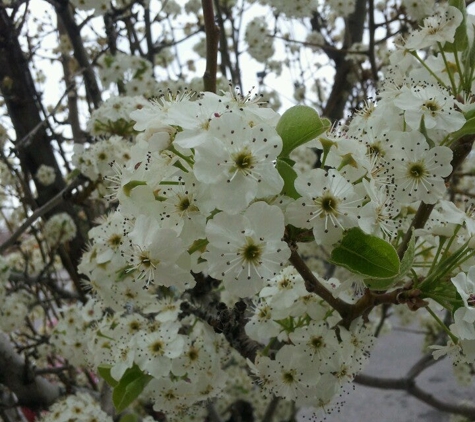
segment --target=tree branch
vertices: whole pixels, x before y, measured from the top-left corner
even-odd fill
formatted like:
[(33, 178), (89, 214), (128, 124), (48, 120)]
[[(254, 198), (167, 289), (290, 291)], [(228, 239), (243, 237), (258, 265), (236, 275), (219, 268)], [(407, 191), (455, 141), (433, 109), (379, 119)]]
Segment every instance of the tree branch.
[(60, 387), (52, 384), (44, 378), (35, 375), (31, 368), (29, 368), (22, 357), (15, 351), (6, 334), (0, 332), (0, 382), (14, 392), (18, 400), (18, 405), (26, 406), (32, 409), (42, 409), (47, 407), (57, 400), (61, 393)]
[(75, 58), (83, 70), (86, 91), (95, 108), (98, 108), (102, 101), (100, 89), (94, 72), (80, 34), (80, 29), (75, 20), (68, 2), (63, 3), (55, 2), (53, 4), (59, 17), (61, 20), (72, 44)]
[(322, 284), (318, 280), (297, 252), (297, 247), (290, 244), (291, 254), (289, 261), (297, 270), (304, 280), (307, 291), (317, 294), (331, 306), (344, 318), (352, 314), (353, 305), (349, 304), (338, 298), (335, 298), (331, 292)]
[[(353, 67), (353, 63), (346, 59), (346, 54), (338, 52), (333, 55), (335, 63), (336, 71), (334, 78), (333, 86), (326, 105), (323, 111), (323, 115), (333, 121), (340, 120), (343, 116), (344, 109), (349, 96), (353, 88), (353, 83), (348, 77), (352, 71)], [(346, 21), (344, 40), (342, 51), (347, 50), (355, 43), (362, 41), (366, 11), (366, 0), (357, 0), (355, 6), (355, 11), (350, 15)]]
[(217, 57), (220, 31), (214, 22), (214, 13), (212, 0), (202, 0), (202, 4), (206, 38), (206, 69), (203, 76), (204, 88), (205, 91), (216, 93), (217, 63)]
[(14, 245), (18, 238), (39, 218), (47, 214), (58, 205), (63, 203), (69, 194), (76, 188), (84, 183), (86, 179), (78, 176), (71, 184), (67, 186), (55, 196), (45, 204), (41, 207), (35, 210), (31, 216), (26, 219), (23, 223), (0, 247), (0, 254), (7, 250), (10, 246)]
[(355, 377), (354, 381), (357, 383), (368, 387), (384, 389), (389, 389), (402, 390), (415, 397), (427, 404), (441, 411), (465, 416), (471, 420), (475, 420), (475, 407), (463, 404), (459, 405), (442, 401), (426, 391), (417, 386), (414, 380), (407, 377), (399, 378), (382, 378), (361, 374), (360, 374)]

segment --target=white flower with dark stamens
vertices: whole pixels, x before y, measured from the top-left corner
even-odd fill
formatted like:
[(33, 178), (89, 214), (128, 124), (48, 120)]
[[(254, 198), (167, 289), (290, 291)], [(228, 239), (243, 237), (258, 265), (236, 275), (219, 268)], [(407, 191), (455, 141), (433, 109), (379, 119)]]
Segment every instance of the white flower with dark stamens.
[(217, 208), (234, 214), (240, 212), (255, 199), (279, 194), (283, 187), (283, 180), (275, 167), (274, 163), (282, 148), (282, 141), (274, 128), (265, 124), (261, 124), (251, 127), (245, 118), (235, 113), (228, 113), (212, 120), (208, 132), (210, 136), (200, 145), (196, 149), (194, 172), (197, 180), (208, 185), (213, 194), (211, 198), (203, 198), (203, 201), (212, 201), (208, 208)]
[(182, 268), (183, 261), (182, 257), (186, 254), (186, 250), (181, 239), (177, 237), (176, 231), (170, 229), (166, 229), (158, 227), (158, 222), (152, 218), (141, 215), (136, 219), (134, 230), (129, 234), (130, 244), (123, 247), (124, 254), (129, 261), (129, 267), (128, 272), (137, 279), (141, 280), (145, 280), (145, 287), (152, 283), (153, 284), (176, 288), (179, 291), (183, 291), (194, 286), (195, 282), (190, 273), (189, 268)]
[(174, 321), (169, 321), (164, 323), (155, 331), (151, 333), (142, 332), (136, 336), (136, 356), (135, 361), (142, 370), (147, 372), (157, 378), (168, 375), (171, 368), (171, 360), (177, 358), (182, 354), (185, 344), (185, 337), (178, 332), (182, 325)]
[(457, 29), (463, 21), (463, 16), (460, 10), (453, 6), (446, 7), (442, 6), (435, 11), (437, 13), (424, 19), (422, 27), (417, 31), (412, 32), (407, 39), (404, 47), (411, 50), (421, 49), (436, 45), (439, 42), (442, 46), (447, 42), (454, 42), (455, 33)]
[(463, 114), (455, 109), (455, 100), (448, 91), (440, 87), (428, 85), (420, 85), (409, 87), (403, 86), (400, 94), (394, 100), (394, 105), (405, 111), (404, 118), (408, 126), (414, 130), (420, 130), (422, 119), (426, 129), (438, 129), (450, 132), (456, 131), (462, 127), (466, 120)]
[(280, 272), (290, 254), (287, 244), (281, 240), (284, 233), (284, 217), (282, 211), (276, 206), (271, 206), (263, 202), (253, 203), (242, 215), (233, 215), (223, 212), (218, 214), (207, 223), (206, 232), (209, 241), (208, 250), (202, 255), (208, 262), (208, 272), (213, 277), (223, 280), (225, 288), (232, 294), (241, 297), (247, 297), (255, 294), (263, 287), (264, 281), (270, 279)]
[(395, 202), (393, 198), (389, 195), (385, 187), (377, 187), (374, 180), (368, 181), (363, 179), (363, 184), (370, 199), (370, 201), (363, 206), (359, 212), (358, 223), (361, 229), (370, 234), (387, 236), (391, 238), (396, 234), (401, 222), (396, 219), (400, 211), (400, 209)]
[(444, 178), (450, 175), (451, 171), (452, 150), (444, 146), (437, 146), (430, 149), (423, 135), (419, 131), (411, 132), (394, 132), (390, 134), (392, 149), (387, 153), (388, 171), (397, 183), (395, 194), (396, 201), (408, 203), (420, 200), (428, 204), (434, 204), (441, 198), (446, 191)]
[(303, 196), (287, 207), (288, 222), (296, 227), (307, 228), (312, 228), (317, 244), (331, 245), (340, 240), (344, 230), (357, 225), (357, 209), (363, 197), (357, 194), (352, 184), (347, 181), (335, 170), (325, 171), (321, 169), (316, 169), (296, 178), (295, 188)]
[(302, 349), (290, 344), (284, 346), (277, 352), (274, 361), (265, 356), (260, 356), (256, 359), (256, 363), (251, 368), (261, 380), (264, 389), (271, 392), (277, 396), (282, 397), (288, 400), (301, 400), (310, 387), (318, 382), (320, 374), (316, 365), (304, 363), (307, 359), (307, 355), (303, 353)]

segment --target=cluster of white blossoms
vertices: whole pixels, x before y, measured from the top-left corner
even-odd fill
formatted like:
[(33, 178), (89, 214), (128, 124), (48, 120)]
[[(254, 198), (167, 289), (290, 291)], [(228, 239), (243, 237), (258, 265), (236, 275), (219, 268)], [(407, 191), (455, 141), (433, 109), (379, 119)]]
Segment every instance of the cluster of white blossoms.
[(269, 347), (276, 340), (284, 344), (275, 355), (273, 359), (266, 355), (257, 357), (255, 363), (249, 363), (253, 371), (260, 378), (262, 388), (270, 394), (290, 400), (301, 406), (327, 409), (334, 397), (339, 395), (363, 367), (369, 357), (374, 338), (369, 327), (356, 320), (348, 329), (338, 325), (341, 316), (332, 313), (329, 305), (315, 295), (307, 291), (303, 278), (291, 267), (287, 267), (278, 276), (267, 282), (265, 287), (259, 292), (254, 311), (245, 328), (249, 337)]
[(274, 55), (275, 50), (273, 44), (273, 39), (269, 30), (268, 25), (264, 17), (256, 17), (247, 24), (245, 34), (245, 39), (249, 47), (247, 51), (253, 58), (259, 62), (265, 63), (268, 59)]
[(48, 412), (39, 420), (42, 422), (68, 422), (72, 421), (79, 422), (112, 422), (113, 420), (111, 416), (107, 415), (100, 407), (100, 403), (93, 398), (90, 394), (84, 393), (79, 393), (67, 396), (65, 399), (59, 401), (52, 405)]
[(120, 84), (126, 95), (133, 96), (145, 93), (152, 95), (158, 92), (158, 85), (153, 76), (152, 64), (147, 60), (140, 57), (127, 55), (118, 51), (115, 55), (105, 54), (100, 57), (98, 61), (100, 72), (100, 78), (102, 83), (105, 87), (109, 87), (112, 83)]
[(45, 186), (48, 186), (54, 183), (56, 176), (54, 168), (43, 164), (38, 168), (38, 170), (35, 176), (40, 183)]
[[(413, 310), (428, 305), (454, 312), (449, 344), (435, 351), (436, 357), (445, 353), (462, 356), (467, 363), (475, 360), (475, 280), (472, 237), (475, 226), (474, 216), (457, 201), (448, 201), (447, 185), (458, 159), (460, 138), (475, 131), (467, 117), (474, 113), (469, 94), (472, 84), (467, 57), (462, 62), (457, 51), (443, 51), (445, 43), (454, 43), (456, 29), (464, 17), (455, 7), (439, 5), (434, 18), (426, 19), (424, 25), (392, 54), (390, 67), (376, 103), (369, 103), (343, 131), (328, 130), (319, 118), (320, 132), (311, 136), (304, 131), (315, 123), (299, 118), (299, 107), (284, 117), (239, 93), (169, 93), (149, 102), (139, 98), (114, 98), (92, 116), (91, 133), (111, 136), (77, 152), (76, 162), (81, 170), (95, 180), (103, 176), (110, 188), (111, 211), (89, 234), (91, 243), (78, 268), (87, 278), (93, 297), (84, 308), (66, 310), (55, 331), (54, 342), (67, 358), (77, 363), (89, 355), (89, 364), (107, 371), (117, 385), (128, 374), (138, 374), (146, 380), (142, 397), (154, 402), (154, 409), (182, 420), (190, 411), (229, 391), (230, 378), (245, 358), (261, 392), (301, 405), (325, 409), (364, 366), (374, 340), (368, 318), (363, 318), (362, 302), (337, 279), (325, 280), (321, 273), (312, 271), (298, 257), (299, 241), (319, 246), (321, 259), (345, 266), (341, 273), (349, 279), (349, 269), (366, 291), (362, 301), (381, 290), (398, 293), (392, 303), (407, 303)], [(337, 260), (349, 233), (390, 250), (396, 257), (396, 268), (368, 270), (360, 263)], [(305, 169), (288, 155), (298, 147), (299, 154), (314, 154), (306, 146), (318, 150), (319, 168)], [(433, 213), (424, 230), (420, 224), (409, 242), (415, 211), (428, 206)], [(297, 6), (308, 2), (276, 3), (283, 13), (298, 13)], [(416, 48), (434, 48), (438, 55), (421, 61)], [(407, 252), (398, 259), (395, 248), (403, 245)]]
[(45, 224), (43, 232), (45, 239), (47, 243), (53, 246), (58, 245), (65, 242), (71, 241), (76, 235), (77, 230), (76, 225), (74, 221), (70, 215), (66, 213), (58, 213), (49, 218)]

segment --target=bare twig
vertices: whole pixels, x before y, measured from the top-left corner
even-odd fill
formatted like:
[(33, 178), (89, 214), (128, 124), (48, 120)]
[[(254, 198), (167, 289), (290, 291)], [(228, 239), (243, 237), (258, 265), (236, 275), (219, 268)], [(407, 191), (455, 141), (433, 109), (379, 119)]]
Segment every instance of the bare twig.
[(0, 246), (0, 253), (3, 253), (6, 249), (15, 244), (18, 238), (39, 218), (46, 214), (51, 210), (64, 201), (68, 194), (69, 194), (76, 188), (84, 183), (85, 179), (81, 177), (77, 177), (71, 184), (67, 186), (55, 196), (45, 204), (41, 207), (36, 210), (31, 216), (27, 218), (21, 226)]
[(375, 57), (375, 35), (376, 27), (375, 29), (374, 10), (374, 0), (369, 0), (368, 5), (369, 34), (369, 60), (371, 65), (372, 77), (374, 81), (378, 81), (378, 74), (376, 62)]
[(203, 76), (204, 86), (204, 90), (215, 93), (216, 91), (217, 65), (217, 58), (220, 29), (214, 24), (214, 13), (212, 0), (202, 0), (202, 5), (206, 36), (206, 69)]
[(352, 312), (353, 305), (333, 296), (331, 292), (322, 284), (317, 279), (298, 253), (296, 246), (291, 245), (291, 256), (289, 259), (290, 263), (295, 267), (304, 280), (307, 290), (316, 294), (324, 300), (331, 306), (344, 318), (351, 314)]

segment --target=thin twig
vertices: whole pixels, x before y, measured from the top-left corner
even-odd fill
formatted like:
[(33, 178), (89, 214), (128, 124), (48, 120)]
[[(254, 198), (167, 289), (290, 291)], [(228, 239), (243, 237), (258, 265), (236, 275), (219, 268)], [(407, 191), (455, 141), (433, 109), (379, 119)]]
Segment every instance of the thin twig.
[(368, 5), (369, 34), (369, 59), (371, 66), (372, 76), (374, 81), (378, 81), (378, 72), (375, 57), (375, 30), (376, 32), (374, 17), (374, 0), (369, 0)]
[(305, 285), (308, 291), (317, 294), (331, 306), (344, 318), (351, 314), (352, 312), (353, 305), (333, 296), (331, 292), (322, 284), (317, 279), (301, 257), (297, 251), (297, 247), (291, 245), (291, 256), (289, 259), (290, 262), (296, 269), (305, 281)]
[(204, 86), (204, 90), (215, 93), (217, 84), (216, 77), (217, 79), (217, 58), (220, 29), (214, 24), (214, 13), (212, 0), (202, 0), (203, 15), (206, 35), (206, 69), (203, 76)]
[(3, 253), (6, 249), (15, 244), (17, 240), (36, 220), (44, 215), (64, 201), (66, 196), (70, 193), (76, 188), (84, 183), (86, 179), (79, 177), (75, 179), (71, 184), (67, 186), (49, 201), (41, 207), (34, 211), (34, 213), (24, 221), (24, 222), (0, 247), (0, 253)]

